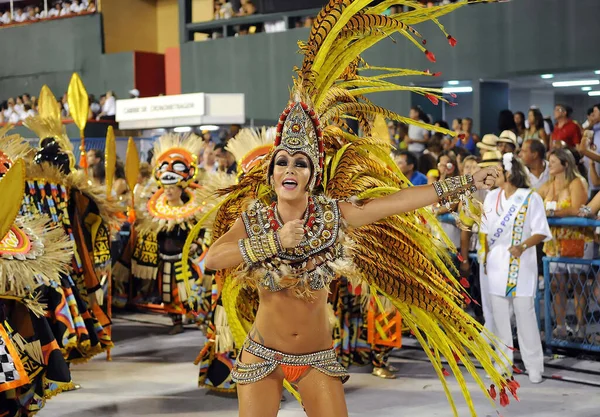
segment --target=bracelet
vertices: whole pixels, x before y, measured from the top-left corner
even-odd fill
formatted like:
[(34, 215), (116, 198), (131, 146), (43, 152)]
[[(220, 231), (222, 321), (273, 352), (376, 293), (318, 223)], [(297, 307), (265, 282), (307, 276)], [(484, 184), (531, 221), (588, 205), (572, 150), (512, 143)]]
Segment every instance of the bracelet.
[(434, 182), (433, 185), (441, 205), (442, 204), (446, 206), (450, 210), (450, 206), (453, 202), (462, 201), (466, 197), (470, 196), (471, 193), (477, 191), (472, 175), (465, 175), (463, 176), (453, 177), (440, 181)]
[(276, 234), (277, 233), (272, 232), (265, 233), (259, 236), (253, 236), (249, 238), (241, 239), (238, 242), (238, 246), (245, 264), (252, 266), (263, 262), (275, 256), (280, 253), (281, 245)]
[(580, 212), (583, 216), (587, 217), (591, 215), (592, 213), (592, 209), (588, 206), (583, 206), (580, 208)]

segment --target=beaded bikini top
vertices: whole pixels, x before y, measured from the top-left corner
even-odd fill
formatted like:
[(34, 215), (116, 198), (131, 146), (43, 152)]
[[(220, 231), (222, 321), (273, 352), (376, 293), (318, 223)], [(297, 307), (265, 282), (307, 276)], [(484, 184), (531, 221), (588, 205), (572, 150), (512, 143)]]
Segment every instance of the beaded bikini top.
[[(293, 248), (286, 249), (277, 257), (245, 270), (242, 277), (251, 284), (274, 292), (293, 287), (296, 291), (296, 295), (301, 298), (310, 298), (310, 293), (328, 287), (335, 276), (352, 266), (347, 254), (345, 234), (342, 229), (342, 222), (337, 201), (320, 195), (309, 197), (309, 203), (304, 216), (305, 235), (300, 244)], [(276, 203), (269, 205), (256, 201), (241, 215), (248, 237), (257, 237), (270, 231), (276, 231), (284, 225), (278, 214)]]

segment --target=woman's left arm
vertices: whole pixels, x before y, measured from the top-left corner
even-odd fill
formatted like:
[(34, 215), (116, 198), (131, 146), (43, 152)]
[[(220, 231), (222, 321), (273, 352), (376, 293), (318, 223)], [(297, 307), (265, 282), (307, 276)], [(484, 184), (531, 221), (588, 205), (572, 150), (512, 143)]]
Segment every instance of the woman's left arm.
[[(417, 209), (431, 205), (439, 201), (439, 197), (433, 184), (406, 188), (384, 197), (372, 199), (368, 201), (363, 205), (359, 207), (347, 202), (340, 202), (339, 205), (343, 216), (350, 226), (354, 227), (358, 227), (373, 223), (396, 214), (400, 214), (413, 211)], [(497, 168), (487, 168), (479, 171), (473, 177), (473, 184), (479, 189), (487, 189), (492, 186), (498, 174)]]

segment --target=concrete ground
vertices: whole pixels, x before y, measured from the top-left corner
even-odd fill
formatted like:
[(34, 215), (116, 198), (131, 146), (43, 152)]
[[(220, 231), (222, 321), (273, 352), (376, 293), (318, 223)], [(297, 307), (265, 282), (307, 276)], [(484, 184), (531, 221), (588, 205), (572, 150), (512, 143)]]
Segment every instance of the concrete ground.
[[(86, 364), (73, 366), (73, 379), (84, 387), (78, 391), (62, 394), (48, 401), (46, 408), (37, 415), (43, 417), (109, 417), (113, 416), (230, 417), (237, 416), (237, 403), (235, 399), (215, 395), (197, 387), (197, 367), (192, 363), (203, 343), (202, 333), (191, 328), (182, 335), (168, 336), (168, 319), (160, 316), (129, 315), (124, 319), (115, 319), (114, 336), (117, 346), (113, 351), (113, 360), (107, 363), (103, 354)], [(431, 367), (416, 350), (405, 349), (398, 352), (392, 363), (400, 369), (398, 380), (384, 380), (371, 376), (368, 369), (352, 369), (352, 376), (345, 386), (350, 416), (387, 417), (451, 417), (452, 413), (439, 382)], [(578, 371), (567, 371), (547, 368), (547, 376), (589, 382), (585, 384), (549, 379), (539, 385), (531, 385), (525, 375), (516, 376), (522, 386), (519, 392), (521, 403), (511, 402), (510, 406), (499, 411), (503, 417), (600, 417), (600, 376), (589, 371), (597, 371), (598, 365), (593, 363), (589, 365), (579, 364)], [(471, 388), (479, 417), (498, 417), (497, 412), (472, 383)], [(279, 417), (301, 417), (305, 415), (297, 402), (287, 394), (287, 401), (283, 403)], [(461, 398), (456, 384), (451, 384), (459, 409), (459, 416), (470, 416), (469, 411)]]

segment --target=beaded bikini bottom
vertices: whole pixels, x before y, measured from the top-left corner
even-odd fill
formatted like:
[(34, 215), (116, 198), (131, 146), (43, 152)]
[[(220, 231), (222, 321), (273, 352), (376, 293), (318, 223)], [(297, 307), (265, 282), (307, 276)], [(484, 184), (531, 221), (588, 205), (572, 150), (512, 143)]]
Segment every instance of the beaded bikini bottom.
[[(347, 370), (337, 361), (335, 350), (331, 349), (303, 355), (289, 355), (266, 347), (256, 342), (249, 338), (247, 338), (239, 354), (235, 365), (231, 373), (232, 379), (239, 384), (250, 384), (261, 380), (267, 377), (279, 367), (282, 369), (285, 379), (289, 382), (295, 382), (304, 374), (313, 368), (329, 376), (336, 378), (341, 378), (344, 383), (349, 377)], [(263, 362), (248, 364), (242, 363), (240, 360), (243, 350), (265, 361)]]

